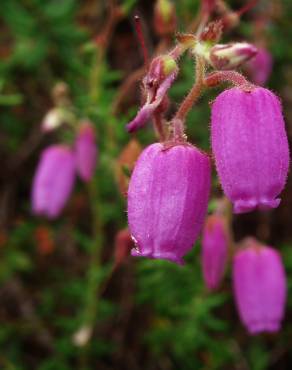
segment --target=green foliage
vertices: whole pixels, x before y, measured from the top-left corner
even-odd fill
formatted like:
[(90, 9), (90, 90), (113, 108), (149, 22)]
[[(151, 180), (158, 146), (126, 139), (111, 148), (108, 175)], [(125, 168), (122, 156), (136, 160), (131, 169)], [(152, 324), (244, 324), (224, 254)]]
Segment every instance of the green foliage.
[(149, 324), (149, 332), (145, 339), (158, 358), (165, 353), (176, 363), (185, 369), (193, 369), (195, 364), (199, 369), (203, 365), (193, 354), (203, 350), (207, 351), (211, 350), (210, 354), (214, 356), (213, 361), (228, 361), (230, 354), (228, 350), (222, 351), (217, 336), (222, 335), (228, 328), (227, 323), (216, 314), (216, 310), (226, 302), (227, 297), (224, 293), (212, 294), (207, 292), (202, 281), (199, 254), (195, 253), (188, 257), (188, 265), (180, 267), (165, 261), (158, 261), (154, 265), (152, 260), (139, 262), (139, 283), (137, 297), (137, 304), (151, 306), (155, 313)]

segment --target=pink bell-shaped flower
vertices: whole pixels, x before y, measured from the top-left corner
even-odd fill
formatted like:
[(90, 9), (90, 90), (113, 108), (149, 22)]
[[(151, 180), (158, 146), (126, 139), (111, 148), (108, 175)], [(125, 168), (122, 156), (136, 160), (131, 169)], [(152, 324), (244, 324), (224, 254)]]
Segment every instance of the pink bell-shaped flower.
[(63, 145), (52, 145), (43, 151), (34, 177), (32, 191), (32, 209), (34, 214), (47, 216), (49, 218), (53, 219), (59, 216), (65, 205), (71, 193), (74, 184), (75, 176), (75, 160), (74, 155), (70, 147)]
[(130, 231), (136, 246), (132, 251), (132, 255), (169, 260), (179, 264), (183, 263), (182, 257), (191, 249), (201, 229), (207, 209), (210, 186), (210, 162), (208, 156), (189, 144), (175, 144), (168, 148), (159, 143), (155, 143), (146, 148), (139, 157), (130, 180), (128, 192), (128, 218)]
[(251, 335), (263, 332), (275, 332), (279, 330), (284, 314), (287, 290), (285, 273), (280, 254), (274, 249), (270, 247), (262, 245), (252, 238), (248, 238), (243, 244), (244, 249), (239, 250), (234, 257), (233, 270), (233, 287), (237, 306), (241, 320)]
[(243, 213), (251, 211), (257, 208), (262, 209), (276, 208), (280, 202), (278, 196), (284, 187), (286, 181), (289, 164), (289, 152), (288, 143), (280, 101), (269, 89), (254, 86), (247, 90), (236, 87), (226, 90), (217, 97), (212, 106), (211, 131), (212, 148), (215, 158), (218, 174), (225, 194), (234, 203), (234, 213)]
[(224, 216), (218, 214), (214, 214), (207, 217), (202, 234), (202, 259), (203, 275), (206, 286), (211, 290), (217, 289), (221, 282), (224, 273), (228, 255), (228, 246), (229, 240), (226, 222)]
[(80, 125), (75, 144), (76, 166), (78, 174), (82, 180), (86, 182), (90, 181), (94, 173), (96, 165), (98, 152), (97, 149), (95, 135), (95, 131), (93, 125), (89, 122), (84, 122)]

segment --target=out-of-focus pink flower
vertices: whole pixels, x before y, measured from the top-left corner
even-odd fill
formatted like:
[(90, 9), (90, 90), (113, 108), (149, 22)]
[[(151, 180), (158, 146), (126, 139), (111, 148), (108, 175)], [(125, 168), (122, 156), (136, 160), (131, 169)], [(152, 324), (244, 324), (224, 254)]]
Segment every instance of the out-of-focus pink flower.
[(49, 218), (53, 219), (59, 216), (65, 205), (71, 193), (74, 184), (75, 176), (75, 157), (70, 147), (63, 145), (53, 145), (43, 151), (34, 177), (32, 191), (32, 209), (35, 214), (47, 216)]
[(238, 251), (234, 257), (233, 272), (233, 287), (237, 306), (241, 320), (246, 327), (250, 334), (257, 334), (263, 332), (274, 332), (279, 331), (284, 314), (287, 290), (285, 273), (280, 255), (276, 250), (270, 247), (262, 245), (254, 239), (250, 238), (244, 242), (244, 249)]
[(212, 147), (215, 158), (218, 174), (225, 194), (234, 203), (234, 213), (243, 213), (251, 211), (256, 208), (263, 209), (276, 208), (280, 202), (278, 196), (285, 185), (289, 164), (289, 148), (281, 106), (279, 99), (270, 90), (260, 87), (253, 87), (248, 92), (239, 87), (235, 87), (224, 91), (218, 96), (212, 106), (211, 131)]
[(155, 143), (146, 148), (138, 159), (130, 180), (128, 192), (128, 219), (130, 231), (136, 246), (132, 251), (132, 255), (153, 258), (170, 260), (179, 264), (183, 263), (182, 257), (191, 249), (202, 227), (207, 208), (210, 186), (210, 162), (208, 156), (189, 144), (175, 145), (167, 149), (161, 143)]
[(228, 244), (229, 240), (226, 223), (224, 216), (218, 214), (214, 214), (207, 217), (203, 230), (202, 237), (202, 259), (203, 275), (205, 283), (210, 290), (217, 289), (223, 277), (227, 260), (228, 252)]
[(271, 75), (273, 63), (273, 59), (271, 54), (267, 49), (263, 48), (258, 48), (258, 52), (255, 57), (254, 57), (246, 64), (248, 74), (249, 74), (251, 81), (258, 85), (265, 85)]
[(86, 182), (90, 181), (94, 173), (96, 165), (98, 152), (96, 143), (94, 126), (88, 121), (81, 123), (77, 136), (75, 146), (76, 166), (78, 174), (82, 180)]

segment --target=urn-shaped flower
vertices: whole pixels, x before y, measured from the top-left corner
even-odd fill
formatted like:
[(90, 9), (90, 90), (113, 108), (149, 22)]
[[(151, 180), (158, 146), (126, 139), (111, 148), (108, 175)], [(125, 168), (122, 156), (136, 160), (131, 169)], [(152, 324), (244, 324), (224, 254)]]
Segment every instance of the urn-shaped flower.
[(128, 218), (130, 231), (137, 248), (132, 250), (132, 255), (164, 259), (183, 264), (182, 258), (192, 247), (201, 229), (207, 208), (210, 185), (210, 164), (208, 156), (191, 145), (174, 145), (168, 148), (159, 143), (155, 143), (146, 148), (142, 153), (138, 160), (131, 177), (128, 192)]
[(213, 214), (215, 215), (208, 216), (204, 225), (202, 235), (202, 258), (201, 256), (203, 271), (203, 275), (205, 283), (209, 290), (213, 290), (218, 288), (223, 277), (227, 260), (228, 252), (228, 244), (229, 240), (227, 227), (225, 218), (221, 215)]
[(76, 166), (78, 174), (82, 180), (86, 182), (90, 181), (93, 175), (96, 166), (97, 156), (97, 149), (95, 135), (95, 131), (93, 125), (89, 122), (84, 122), (79, 126), (79, 131), (77, 135), (75, 146)]
[(248, 239), (245, 243), (244, 248), (237, 253), (234, 258), (233, 271), (233, 287), (237, 306), (241, 320), (251, 335), (263, 332), (275, 332), (279, 330), (283, 319), (286, 299), (286, 280), (285, 273), (280, 255), (276, 250), (270, 247), (261, 245), (255, 239)]
[(71, 193), (75, 178), (75, 160), (74, 155), (71, 149), (64, 145), (53, 145), (43, 151), (34, 177), (32, 191), (32, 209), (35, 214), (47, 216), (47, 217), (52, 219), (58, 217), (66, 203)]
[(215, 158), (218, 174), (225, 194), (234, 203), (234, 213), (241, 213), (248, 212), (256, 208), (263, 209), (274, 208), (278, 206), (280, 202), (278, 196), (285, 185), (289, 163), (289, 155), (288, 142), (280, 102), (278, 98), (270, 91), (261, 87), (252, 87), (248, 90), (235, 87), (221, 93), (216, 99), (212, 106), (211, 131), (212, 147)]

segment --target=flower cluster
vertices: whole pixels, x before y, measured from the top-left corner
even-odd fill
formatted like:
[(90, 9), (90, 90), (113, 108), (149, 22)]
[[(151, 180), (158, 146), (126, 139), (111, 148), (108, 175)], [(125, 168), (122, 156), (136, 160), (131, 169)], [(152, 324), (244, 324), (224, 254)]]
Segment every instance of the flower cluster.
[[(233, 273), (234, 292), (241, 320), (251, 334), (278, 330), (284, 313), (286, 290), (285, 274), (279, 254), (273, 248), (264, 246), (254, 240), (244, 243), (244, 248), (233, 250), (235, 245), (232, 241), (230, 227), (226, 213), (217, 211), (204, 221), (207, 212), (211, 180), (210, 156), (188, 142), (185, 133), (185, 118), (203, 89), (227, 81), (234, 85), (218, 95), (211, 107), (211, 148), (219, 179), (225, 196), (232, 204), (234, 213), (244, 213), (256, 210), (266, 210), (278, 207), (280, 200), (279, 196), (285, 185), (289, 164), (289, 149), (280, 100), (274, 93), (267, 89), (253, 84), (233, 69), (255, 56), (258, 50), (247, 42), (218, 44), (221, 30), (219, 23), (209, 25), (198, 35), (178, 35), (178, 45), (166, 55), (154, 58), (144, 79), (143, 84), (146, 101), (136, 116), (127, 126), (129, 133), (139, 129), (152, 119), (160, 142), (148, 146), (139, 157), (132, 173), (128, 190), (128, 224), (135, 246), (132, 250), (132, 255), (169, 260), (183, 265), (183, 257), (189, 252), (203, 228), (202, 249), (203, 276), (209, 290), (217, 289), (222, 280), (229, 254), (234, 254)], [(167, 92), (177, 77), (179, 70), (178, 62), (181, 54), (189, 49), (194, 57), (196, 65), (196, 82), (172, 119), (165, 119), (169, 102)], [(207, 14), (213, 2), (206, 2), (204, 9)], [(206, 66), (215, 70), (206, 76)]]

